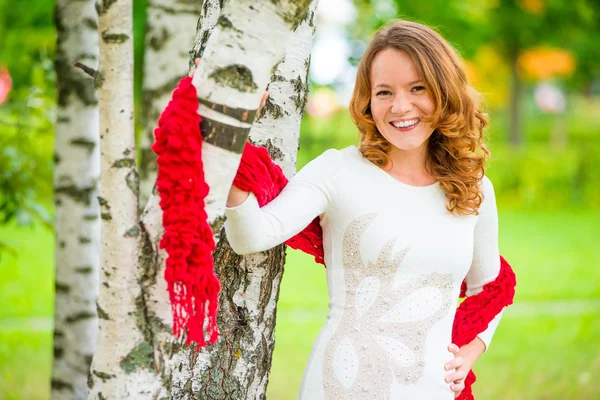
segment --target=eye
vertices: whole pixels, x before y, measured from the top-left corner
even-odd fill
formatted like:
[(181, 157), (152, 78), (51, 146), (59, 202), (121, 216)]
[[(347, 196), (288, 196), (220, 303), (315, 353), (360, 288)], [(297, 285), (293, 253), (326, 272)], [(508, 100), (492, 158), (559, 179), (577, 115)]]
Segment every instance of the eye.
[(376, 93), (376, 96), (383, 96), (391, 94), (391, 92), (387, 90), (381, 90)]
[(416, 86), (411, 89), (411, 92), (418, 92), (426, 90), (427, 89), (423, 86)]

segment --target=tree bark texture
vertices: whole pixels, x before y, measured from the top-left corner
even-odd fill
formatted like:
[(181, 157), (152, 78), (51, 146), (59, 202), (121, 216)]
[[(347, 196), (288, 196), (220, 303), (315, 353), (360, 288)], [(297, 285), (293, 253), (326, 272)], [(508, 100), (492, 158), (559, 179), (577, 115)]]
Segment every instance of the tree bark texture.
[(87, 378), (96, 339), (96, 302), (98, 282), (100, 229), (98, 197), (98, 182), (100, 171), (98, 132), (98, 100), (93, 78), (74, 66), (75, 61), (96, 70), (98, 63), (98, 19), (93, 0), (57, 0), (55, 10), (55, 22), (57, 30), (57, 48), (55, 60), (57, 79), (57, 117), (55, 137), (54, 175), (55, 227), (56, 241), (55, 254), (56, 276), (55, 289), (54, 354), (51, 387), (51, 398), (55, 400), (85, 399), (88, 395)]
[(172, 0), (149, 0), (147, 8), (147, 23), (144, 58), (143, 98), (142, 121), (143, 130), (139, 152), (140, 156), (140, 206), (144, 206), (149, 198), (155, 184), (157, 171), (156, 156), (150, 148), (154, 140), (154, 129), (161, 111), (167, 106), (172, 90), (176, 87), (179, 80), (188, 73), (190, 64), (190, 53), (188, 48), (192, 46), (195, 36), (193, 32), (196, 27), (199, 14), (204, 27), (214, 27), (220, 11), (220, 5), (217, 13), (206, 15), (208, 1)]
[(139, 185), (135, 162), (133, 106), (133, 65), (132, 0), (103, 0), (98, 3), (100, 40), (100, 67), (96, 80), (100, 103), (101, 183), (100, 207), (101, 223), (101, 256), (100, 287), (97, 308), (99, 323), (97, 341), (89, 378), (90, 399), (140, 399), (149, 398), (153, 387), (138, 383), (137, 375), (154, 376), (153, 365), (140, 365), (137, 361), (153, 351), (140, 330), (142, 316), (136, 315), (136, 303), (141, 301), (138, 261), (138, 190)]
[[(157, 248), (162, 233), (161, 214), (157, 197), (153, 194), (142, 217), (142, 232), (143, 238), (141, 263), (147, 319), (149, 323), (148, 336), (153, 339), (154, 359), (164, 388), (154, 394), (156, 398), (185, 399), (264, 399), (272, 358), (276, 307), (285, 256), (284, 245), (265, 252), (242, 257), (231, 251), (221, 226), (223, 219), (222, 215), (209, 214), (218, 245), (214, 253), (215, 269), (222, 285), (218, 320), (221, 336), (215, 345), (197, 351), (184, 345), (171, 335), (172, 317), (163, 277), (165, 253)], [(288, 24), (287, 31), (297, 28), (287, 41), (284, 30), (257, 32), (257, 26), (282, 26), (280, 12), (268, 1), (264, 5), (257, 2), (239, 2), (235, 7), (225, 8), (213, 35), (209, 39), (197, 77), (199, 97), (232, 108), (256, 110), (269, 79), (270, 100), (255, 123), (239, 121), (201, 106), (200, 112), (207, 112), (202, 118), (211, 118), (233, 127), (250, 129), (250, 139), (269, 148), (272, 156), (291, 176), (295, 170), (294, 166), (298, 143), (300, 120), (306, 100), (307, 76), (314, 27), (316, 2), (299, 14), (299, 21)], [(212, 190), (228, 191), (239, 162), (240, 153), (205, 143), (202, 150), (206, 176)], [(218, 183), (214, 180), (221, 167), (230, 168), (227, 182)], [(245, 35), (256, 35), (252, 40), (264, 40), (271, 44), (244, 42)], [(252, 25), (237, 22), (247, 11)], [(226, 74), (228, 81), (221, 81), (215, 71)], [(227, 164), (217, 159), (222, 156), (226, 160), (238, 160)], [(233, 73), (228, 71), (232, 62), (237, 63)], [(282, 46), (278, 57), (274, 42)], [(285, 60), (278, 63), (284, 53)]]

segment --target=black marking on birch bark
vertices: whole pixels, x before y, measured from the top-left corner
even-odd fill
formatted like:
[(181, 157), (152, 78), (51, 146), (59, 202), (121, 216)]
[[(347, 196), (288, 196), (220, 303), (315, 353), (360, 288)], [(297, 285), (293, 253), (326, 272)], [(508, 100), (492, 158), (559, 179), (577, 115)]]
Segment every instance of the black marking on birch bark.
[(111, 168), (129, 168), (134, 166), (135, 164), (135, 160), (131, 158), (123, 158), (115, 161), (111, 166)]
[(82, 137), (70, 139), (69, 144), (73, 146), (82, 147), (87, 150), (88, 154), (92, 154), (92, 153), (96, 146), (96, 142), (90, 140)]
[(289, 112), (285, 110), (279, 105), (272, 101), (271, 97), (268, 97), (262, 112), (261, 113), (261, 117), (267, 113), (275, 120), (285, 116), (289, 116), (290, 114)]
[(88, 367), (90, 366), (93, 359), (93, 354), (84, 354), (83, 357), (84, 361)]
[(62, 357), (64, 353), (64, 349), (60, 347), (54, 346), (53, 350), (54, 358), (62, 358)]
[(74, 390), (73, 385), (64, 381), (56, 379), (52, 379), (51, 382), (51, 388), (54, 390), (67, 390), (71, 392)]
[(91, 266), (84, 266), (80, 267), (76, 267), (75, 269), (75, 272), (81, 274), (88, 274), (92, 272), (93, 271), (93, 267)]
[(257, 110), (249, 110), (241, 108), (228, 107), (228, 106), (212, 102), (208, 100), (203, 98), (198, 98), (199, 103), (211, 109), (234, 119), (249, 124), (253, 123), (254, 119), (256, 118)]
[(60, 156), (55, 152), (53, 156), (53, 160), (55, 165), (56, 165), (60, 164), (61, 160)]
[(80, 244), (88, 244), (92, 242), (91, 238), (85, 237), (78, 237), (78, 240)]
[(96, 314), (83, 311), (85, 312), (80, 312), (73, 315), (68, 316), (65, 320), (65, 322), (71, 324), (71, 323), (75, 323), (83, 320), (92, 319), (96, 317)]
[(289, 4), (289, 10), (281, 14), (282, 19), (288, 24), (290, 25), (292, 31), (295, 31), (298, 26), (302, 21), (308, 7), (313, 0), (301, 0), (296, 3)]
[(96, 76), (94, 80), (94, 88), (97, 90), (101, 89), (103, 85), (105, 80), (105, 76), (103, 72), (100, 70), (98, 70)]
[(93, 370), (92, 373), (94, 375), (101, 379), (104, 382), (111, 379), (115, 377), (116, 375), (103, 372), (95, 370)]
[(135, 225), (126, 231), (124, 235), (126, 237), (138, 237), (140, 233), (140, 231), (139, 226)]
[(279, 147), (273, 144), (272, 140), (269, 138), (266, 142), (259, 144), (260, 146), (265, 147), (268, 151), (270, 155), (273, 160), (283, 161), (285, 158), (285, 154), (281, 151)]
[(63, 332), (59, 330), (55, 330), (53, 334), (54, 339), (60, 338), (64, 338), (64, 336), (65, 336)]
[(98, 196), (98, 200), (100, 205), (100, 217), (104, 220), (112, 220), (112, 216), (110, 212), (111, 207), (109, 205), (107, 200), (102, 197)]
[(139, 177), (136, 170), (132, 169), (126, 176), (126, 183), (129, 188), (136, 197), (136, 199), (139, 194)]
[(294, 88), (294, 95), (290, 96), (290, 98), (294, 103), (296, 107), (296, 112), (301, 113), (304, 109), (306, 105), (307, 101), (308, 83), (303, 83), (302, 79), (299, 75), (298, 77), (290, 80), (290, 82)]
[(98, 394), (98, 400), (107, 400), (100, 391)]
[(85, 60), (94, 62), (98, 60), (98, 56), (96, 54), (83, 52), (79, 54), (77, 54), (74, 58), (74, 59), (81, 62), (81, 61)]
[(98, 15), (102, 15), (106, 14), (111, 6), (119, 0), (99, 0), (96, 4)]
[(169, 40), (172, 37), (164, 26), (160, 31), (153, 31), (149, 38), (148, 43), (149, 47), (158, 52), (162, 49)]
[(55, 15), (55, 22), (57, 29), (57, 39), (58, 39), (54, 64), (56, 73), (57, 95), (57, 102), (59, 106), (64, 107), (69, 106), (69, 97), (73, 94), (79, 98), (85, 106), (93, 106), (98, 104), (97, 94), (93, 84), (86, 76), (76, 72), (64, 49), (70, 30), (64, 25), (63, 20), (66, 16), (62, 16), (58, 9)]
[(77, 68), (81, 69), (82, 71), (92, 78), (95, 78), (97, 74), (97, 72), (96, 70), (92, 68), (87, 66), (79, 61), (75, 61), (73, 64), (74, 67)]
[(221, 14), (218, 19), (217, 24), (219, 26), (224, 29), (228, 30), (232, 30), (239, 34), (243, 33), (243, 32), (235, 27), (232, 23), (225, 15)]
[(97, 315), (99, 319), (109, 320), (110, 319), (108, 314), (100, 307), (98, 303), (96, 303)]
[(57, 293), (68, 294), (70, 291), (70, 285), (64, 284), (57, 281), (55, 283), (55, 292)]
[(221, 148), (232, 151), (238, 154), (242, 154), (250, 129), (248, 128), (234, 127), (203, 116), (200, 127), (205, 142), (209, 143)]
[(88, 221), (94, 221), (98, 219), (98, 215), (84, 215), (83, 218), (83, 220)]
[(111, 286), (107, 283), (109, 282), (104, 281), (106, 282), (101, 283), (104, 284), (102, 285), (108, 288)]
[(59, 123), (70, 123), (71, 121), (71, 117), (67, 116), (58, 116), (56, 122)]
[(127, 374), (129, 374), (141, 368), (144, 368), (153, 371), (157, 369), (154, 360), (154, 350), (152, 346), (145, 342), (141, 342), (133, 348), (120, 362), (121, 369)]
[(55, 205), (57, 206), (61, 206), (62, 204), (62, 200), (57, 197), (55, 197), (54, 202)]
[(232, 64), (221, 68), (218, 68), (209, 75), (209, 78), (213, 79), (217, 83), (221, 85), (233, 88), (241, 92), (255, 92), (258, 88), (253, 79), (252, 73), (246, 66), (239, 64)]
[(66, 242), (64, 241), (59, 241), (59, 247), (62, 249), (66, 247)]

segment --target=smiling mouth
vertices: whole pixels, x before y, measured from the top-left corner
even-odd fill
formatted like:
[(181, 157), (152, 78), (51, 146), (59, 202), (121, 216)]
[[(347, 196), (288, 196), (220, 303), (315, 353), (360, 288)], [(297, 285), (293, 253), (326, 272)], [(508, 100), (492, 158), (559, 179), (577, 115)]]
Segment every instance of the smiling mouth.
[(409, 120), (400, 122), (390, 122), (389, 124), (394, 128), (398, 130), (403, 130), (401, 131), (409, 130), (413, 128), (420, 122), (419, 118)]

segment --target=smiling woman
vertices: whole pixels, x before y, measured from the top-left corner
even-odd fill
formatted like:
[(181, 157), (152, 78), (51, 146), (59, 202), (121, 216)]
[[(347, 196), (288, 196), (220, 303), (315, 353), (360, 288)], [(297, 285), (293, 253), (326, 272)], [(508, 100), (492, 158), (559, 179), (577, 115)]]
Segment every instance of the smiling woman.
[[(327, 274), (330, 313), (314, 345), (305, 371), (299, 398), (314, 400), (338, 399), (449, 400), (459, 395), (462, 400), (472, 400), (470, 385), (474, 379), (469, 370), (490, 343), (504, 306), (511, 303), (515, 288), (500, 262), (496, 204), (493, 185), (483, 172), (488, 153), (481, 139), (486, 120), (473, 101), (459, 58), (442, 37), (424, 25), (399, 20), (377, 32), (360, 63), (350, 112), (360, 132), (360, 146), (327, 151), (304, 167), (268, 205), (255, 194), (233, 187), (227, 202), (225, 231), (235, 253), (248, 254), (266, 250), (295, 237), (318, 217)], [(457, 312), (455, 306), (464, 282), (468, 298)], [(490, 291), (499, 303), (490, 307)], [(465, 321), (486, 321), (477, 326)]]
[(350, 106), (350, 113), (361, 134), (360, 150), (364, 157), (379, 166), (398, 179), (418, 186), (438, 181), (445, 190), (448, 211), (464, 214), (476, 213), (483, 199), (480, 182), (485, 172), (485, 161), (490, 156), (483, 142), (483, 129), (487, 124), (487, 118), (477, 105), (478, 93), (468, 85), (463, 63), (453, 48), (437, 33), (424, 25), (407, 21), (400, 21), (383, 28), (376, 34), (362, 58), (358, 69), (356, 83)]

